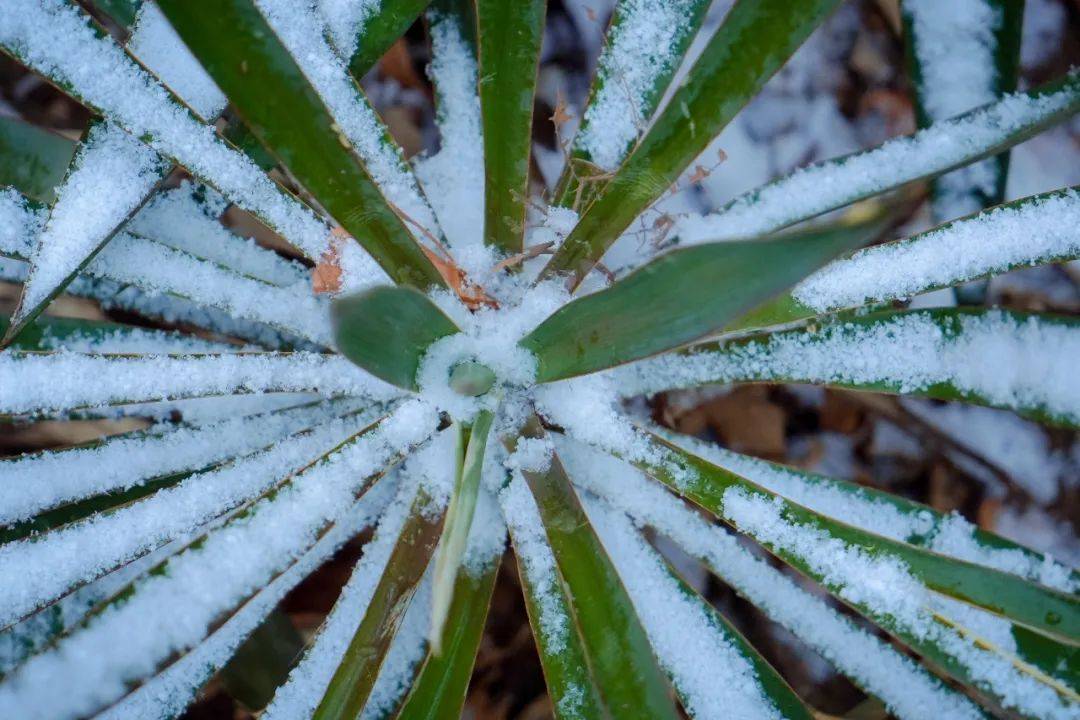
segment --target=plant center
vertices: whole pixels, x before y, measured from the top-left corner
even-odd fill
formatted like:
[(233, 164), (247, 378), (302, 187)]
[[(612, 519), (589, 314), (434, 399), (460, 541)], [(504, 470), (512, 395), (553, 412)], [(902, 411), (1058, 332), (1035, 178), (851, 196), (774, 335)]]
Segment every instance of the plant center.
[(462, 395), (474, 397), (486, 393), (493, 385), (495, 381), (495, 373), (485, 365), (474, 361), (464, 361), (455, 365), (450, 371), (449, 384), (454, 391)]

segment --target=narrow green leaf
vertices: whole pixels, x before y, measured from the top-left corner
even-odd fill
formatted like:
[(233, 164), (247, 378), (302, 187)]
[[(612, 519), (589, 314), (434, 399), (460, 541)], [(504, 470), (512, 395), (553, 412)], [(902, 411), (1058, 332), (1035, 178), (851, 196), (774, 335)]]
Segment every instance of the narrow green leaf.
[(460, 717), (489, 608), (498, 570), (497, 556), (483, 572), (474, 577), (465, 567), (459, 571), (453, 586), (452, 600), (449, 605), (448, 622), (442, 634), (442, 653), (429, 653), (397, 718), (399, 720), (436, 720)]
[[(640, 137), (657, 108), (704, 19), (711, 2), (707, 0), (672, 0), (664, 11), (678, 19), (670, 26), (644, 29), (640, 24), (655, 22), (658, 5), (646, 3), (616, 3), (587, 103), (568, 160), (554, 192), (559, 204), (579, 209), (588, 207), (606, 177), (606, 171), (614, 169), (626, 156)], [(631, 137), (611, 138), (610, 119), (620, 110), (628, 110), (631, 116), (625, 118), (634, 131)], [(616, 156), (601, 159), (594, 157), (590, 147), (597, 143), (605, 144), (625, 141)], [(642, 48), (642, 32), (664, 33), (665, 46)], [(628, 58), (635, 58), (642, 66), (633, 68), (633, 87), (629, 86), (626, 65)]]
[(522, 252), (526, 215), (535, 87), (547, 4), (544, 0), (477, 0), (479, 75), (486, 175), (485, 202), (485, 242), (509, 254)]
[(873, 148), (800, 168), (786, 176), (739, 195), (715, 213), (680, 225), (677, 236), (684, 241), (695, 242), (716, 239), (739, 239), (777, 231), (846, 205), (892, 191), (913, 182), (932, 178), (1002, 152), (1080, 112), (1080, 73), (1075, 72), (1028, 91), (1012, 94), (992, 103), (940, 122), (911, 135), (895, 138)]
[(459, 332), (457, 326), (428, 298), (415, 289), (381, 286), (335, 301), (332, 310), (338, 349), (353, 362), (379, 378), (405, 389), (417, 390), (416, 375), (421, 359), (430, 344), (443, 337)]
[[(667, 355), (627, 368), (620, 389), (627, 395), (650, 394), (666, 390), (712, 384), (755, 382), (809, 383), (856, 390), (960, 401), (1010, 410), (1040, 422), (1072, 428), (1080, 427), (1080, 403), (1061, 392), (1060, 382), (1072, 373), (1073, 359), (1060, 355), (1060, 349), (1080, 340), (1080, 321), (1067, 317), (977, 309), (940, 308), (929, 310), (879, 312), (786, 331), (768, 332), (737, 339), (697, 344), (677, 354)], [(986, 375), (970, 373), (970, 353), (995, 355), (999, 365)], [(919, 355), (906, 358), (905, 351), (917, 346)]]
[(500, 494), (499, 499), (506, 518), (533, 638), (538, 652), (555, 717), (559, 720), (570, 720), (578, 718), (611, 718), (612, 714), (605, 706), (589, 663), (583, 641), (568, 594), (568, 589), (559, 569), (531, 495), (524, 479), (514, 478)]
[(341, 133), (321, 99), (251, 0), (227, 0), (216, 5), (212, 14), (202, 7), (182, 0), (164, 0), (159, 3), (166, 16), (257, 137), (353, 237), (357, 239), (396, 282), (425, 289), (444, 285), (442, 278), (396, 212), (390, 206)]
[[(442, 539), (436, 557), (432, 593), (432, 609), (429, 638), (434, 655), (439, 656), (442, 650), (443, 630), (454, 594), (472, 524), (479, 492), (486, 444), (493, 420), (493, 414), (489, 411), (480, 411), (471, 427), (460, 429), (457, 468), (454, 490), (449, 505)], [(462, 443), (465, 447), (462, 455)]]
[[(780, 674), (734, 626), (709, 602), (684, 580), (670, 563), (665, 561), (665, 568), (678, 584), (681, 593), (702, 611), (723, 634), (725, 638), (752, 666), (762, 689), (784, 718), (807, 720), (812, 720), (815, 716)], [(677, 679), (672, 678), (673, 683), (678, 691)]]
[(399, 38), (400, 40), (432, 0), (382, 0), (373, 14), (364, 21), (357, 43), (357, 48), (349, 62), (350, 73), (359, 81)]
[[(725, 328), (729, 332), (752, 330), (814, 317), (870, 304), (874, 305), (909, 298), (918, 294), (1018, 268), (1080, 259), (1080, 242), (1073, 226), (1060, 220), (1080, 212), (1080, 188), (1066, 188), (1016, 200), (939, 226), (922, 233), (866, 248), (834, 262), (797, 285), (794, 290), (759, 307)], [(1014, 241), (1019, 226), (1028, 234), (1023, 243)]]
[(35, 201), (48, 204), (54, 200), (56, 186), (60, 185), (75, 153), (76, 143), (62, 136), (7, 116), (0, 118), (0, 186), (12, 186)]
[(684, 345), (718, 330), (846, 250), (862, 245), (884, 230), (883, 220), (879, 217), (857, 224), (844, 224), (761, 240), (705, 244), (675, 250), (649, 263), (607, 289), (575, 300), (554, 313), (520, 342), (537, 356), (539, 364), (537, 381), (545, 382), (596, 371)]
[(740, 0), (732, 9), (660, 116), (588, 210), (544, 270), (543, 277), (568, 273), (571, 286), (576, 286), (599, 260), (605, 251), (646, 207), (670, 189), (682, 171), (695, 159), (838, 4), (840, 0)]
[[(9, 346), (13, 349), (32, 351), (44, 351), (53, 350), (64, 345), (65, 340), (91, 341), (109, 338), (121, 338), (126, 335), (151, 333), (164, 341), (181, 339), (186, 336), (179, 333), (152, 330), (106, 321), (89, 320), (82, 318), (39, 316), (36, 320), (26, 325)], [(7, 319), (0, 318), (0, 333), (6, 333), (10, 324)]]
[[(739, 476), (713, 464), (656, 435), (651, 435), (654, 447), (668, 459), (660, 463), (643, 462), (638, 465), (680, 494), (720, 517), (724, 517), (724, 494), (728, 489), (737, 488), (775, 504), (790, 522), (819, 530), (849, 545), (860, 548), (871, 556), (889, 556), (905, 562), (913, 576), (932, 590), (973, 604), (1021, 623), (1066, 643), (1076, 643), (1080, 638), (1080, 598), (1037, 585), (1010, 574), (940, 555), (848, 525), (795, 504)], [(804, 560), (781, 553), (786, 561), (804, 570), (807, 566)]]
[[(1019, 72), (1024, 0), (986, 0), (981, 6), (995, 19), (988, 34), (982, 17), (971, 17), (960, 32), (955, 32), (950, 15), (931, 5), (901, 3), (909, 72), (916, 95), (916, 115), (920, 129), (1016, 90)], [(1010, 153), (1006, 151), (979, 163), (978, 167), (958, 171), (933, 180), (931, 211), (936, 223), (999, 204), (1004, 200)], [(953, 289), (957, 299), (966, 304), (984, 305), (987, 281), (976, 281)], [(964, 55), (966, 71), (962, 76), (955, 74), (952, 53)], [(957, 82), (969, 86), (957, 93)], [(953, 75), (952, 84), (941, 79)]]
[[(612, 717), (623, 719), (639, 718), (653, 720), (679, 717), (668, 686), (653, 654), (645, 632), (616, 570), (591, 524), (558, 458), (554, 455), (546, 472), (523, 472), (537, 504), (566, 592), (596, 684)], [(536, 435), (544, 433), (535, 421), (527, 432)]]
[(386, 652), (438, 542), (445, 513), (432, 513), (429, 508), (430, 497), (422, 490), (417, 497), (363, 617), (313, 716), (313, 720), (353, 720), (359, 716), (370, 694)]
[[(824, 532), (838, 547), (853, 547), (873, 559), (896, 558), (913, 577), (932, 590), (1041, 627), (1038, 631), (1005, 622), (1017, 645), (1017, 654), (982, 635), (990, 618), (980, 620), (961, 604), (944, 608), (920, 607), (918, 612), (929, 617), (926, 623), (952, 628), (960, 640), (949, 640), (868, 601), (860, 589), (852, 592), (843, 581), (818, 571), (812, 559), (789, 542), (780, 546), (749, 533), (785, 562), (823, 584), (840, 599), (926, 657), (930, 664), (996, 702), (1001, 701), (1010, 707), (1022, 707), (1025, 700), (1017, 698), (1009, 677), (1001, 677), (1000, 662), (1019, 678), (1042, 685), (1066, 704), (1079, 699), (1069, 685), (1074, 682), (1077, 649), (1078, 599), (993, 570), (938, 555), (849, 526), (788, 501), (743, 478), (655, 436), (657, 452), (669, 453), (667, 461), (636, 463), (678, 493), (728, 522), (733, 522), (724, 507), (726, 491), (738, 487), (743, 496), (763, 500), (789, 532), (793, 530)], [(1000, 665), (993, 676), (977, 668), (982, 654)], [(1058, 628), (1057, 636), (1048, 628)], [(749, 530), (736, 523), (738, 530)]]

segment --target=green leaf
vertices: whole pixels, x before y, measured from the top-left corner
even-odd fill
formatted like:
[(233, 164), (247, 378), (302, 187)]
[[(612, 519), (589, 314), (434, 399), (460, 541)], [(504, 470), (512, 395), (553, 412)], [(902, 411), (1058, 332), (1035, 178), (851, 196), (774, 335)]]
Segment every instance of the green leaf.
[[(667, 571), (678, 584), (680, 592), (705, 615), (709, 618), (714, 627), (718, 628), (728, 642), (751, 664), (762, 690), (766, 696), (780, 712), (782, 717), (792, 719), (812, 720), (815, 716), (780, 674), (734, 626), (709, 602), (684, 580), (666, 559), (664, 564)], [(672, 680), (678, 693), (677, 679), (673, 677)]]
[(571, 286), (577, 286), (604, 253), (645, 208), (670, 189), (684, 169), (695, 159), (838, 4), (840, 0), (740, 0), (731, 10), (660, 116), (588, 210), (543, 271), (543, 277), (569, 273)]
[(338, 349), (350, 360), (379, 378), (405, 389), (417, 390), (416, 375), (421, 359), (432, 342), (460, 331), (457, 326), (426, 296), (414, 289), (379, 286), (358, 294), (336, 300), (333, 305), (332, 312)]
[[(627, 380), (619, 384), (627, 396), (703, 385), (758, 382), (805, 383), (880, 393), (917, 396), (971, 403), (1010, 410), (1037, 421), (1070, 428), (1080, 427), (1080, 406), (1063, 395), (1048, 367), (1065, 367), (1050, 360), (1070, 338), (1080, 338), (1080, 321), (1069, 317), (979, 309), (942, 308), (927, 310), (877, 312), (787, 331), (768, 332), (736, 339), (694, 345), (676, 355), (667, 355), (627, 369)], [(988, 376), (971, 375), (963, 358), (970, 348), (999, 348), (1002, 353), (1023, 345), (1033, 359), (1005, 363)], [(891, 363), (912, 346), (919, 347), (919, 357)]]
[(575, 300), (554, 313), (520, 342), (536, 355), (539, 363), (537, 381), (546, 382), (596, 371), (681, 346), (716, 331), (810, 273), (841, 252), (864, 244), (881, 232), (884, 226), (880, 216), (858, 224), (844, 224), (761, 240), (704, 244), (672, 251), (627, 276), (608, 289)]
[(364, 21), (356, 50), (349, 62), (350, 73), (359, 81), (396, 41), (403, 37), (409, 28), (431, 2), (431, 0), (382, 0), (373, 14)]
[[(1019, 57), (1024, 7), (1024, 0), (986, 0), (985, 5), (998, 14), (999, 20), (990, 35), (994, 65), (992, 72), (992, 92), (999, 97), (1016, 90), (1019, 72)], [(923, 81), (927, 71), (920, 62), (920, 46), (933, 40), (920, 37), (917, 24), (906, 3), (901, 3), (907, 53), (907, 61), (916, 98), (916, 115), (920, 129), (927, 127), (944, 117), (933, 118), (928, 107), (928, 100), (934, 90)], [(965, 190), (978, 198), (983, 208), (994, 206), (1003, 201), (1009, 162), (1009, 152), (1005, 151), (993, 158), (994, 174), (992, 186), (989, 190), (979, 186), (986, 183), (973, 183)], [(935, 181), (933, 188), (934, 199), (940, 199), (946, 194), (940, 183)], [(942, 216), (935, 207), (935, 221), (941, 222), (952, 218)], [(939, 62), (948, 63), (948, 59), (940, 57)]]
[[(150, 333), (164, 341), (181, 339), (187, 337), (179, 333), (141, 328), (112, 322), (66, 317), (41, 316), (32, 322), (26, 325), (9, 346), (13, 349), (28, 351), (44, 351), (53, 350), (63, 345), (65, 340), (91, 341), (109, 338), (121, 338), (126, 335)], [(0, 333), (6, 333), (10, 324), (7, 319), (0, 318)]]
[(412, 508), (363, 617), (311, 720), (353, 720), (359, 716), (371, 692), (386, 652), (438, 542), (445, 513), (433, 513), (428, 507), (432, 499), (421, 490), (414, 502)]
[(399, 720), (431, 720), (460, 717), (489, 608), (498, 570), (498, 558), (496, 555), (482, 573), (475, 576), (463, 567), (457, 574), (449, 607), (448, 622), (442, 635), (442, 652), (428, 654), (397, 718)]
[[(77, 264), (57, 282), (48, 287), (46, 294), (28, 307), (26, 303), (28, 289), (36, 288), (39, 282), (37, 253), (42, 243), (52, 241), (53, 237), (48, 234), (48, 227), (34, 240), (35, 250), (30, 253), (28, 276), (23, 284), (11, 323), (0, 342), (0, 350), (8, 346), (22, 328), (39, 316), (46, 308), (86, 267), (131, 218), (150, 200), (172, 167), (154, 156), (137, 170), (155, 181), (148, 191), (142, 182), (111, 185), (112, 178), (101, 175), (103, 163), (100, 158), (104, 155), (106, 168), (112, 169), (115, 159), (115, 151), (108, 146), (116, 136), (127, 137), (125, 131), (116, 127), (92, 123), (87, 138), (74, 158), (62, 185), (57, 188), (52, 210), (70, 206), (70, 192), (76, 193), (75, 204), (80, 201), (81, 186), (88, 182), (87, 173), (93, 173), (94, 178), (108, 194), (99, 200), (99, 208), (105, 217), (120, 217), (111, 228), (87, 229), (83, 234), (94, 243), (85, 251), (68, 251), (72, 255), (82, 255)], [(72, 182), (77, 188), (69, 191)], [(76, 173), (81, 176), (73, 180)]]
[(921, 608), (931, 623), (954, 629), (969, 649), (958, 653), (955, 643), (944, 642), (940, 636), (914, 626), (867, 601), (859, 590), (849, 594), (843, 582), (819, 573), (800, 547), (782, 546), (756, 536), (753, 529), (734, 524), (737, 529), (748, 532), (783, 561), (825, 585), (835, 595), (930, 660), (932, 664), (985, 695), (1015, 705), (1016, 699), (1005, 696), (1000, 688), (1009, 678), (989, 682), (973, 671), (972, 652), (1004, 661), (1011, 671), (1050, 688), (1065, 703), (1079, 699), (1066, 683), (1075, 682), (1077, 627), (1080, 623), (1079, 598), (1054, 591), (1000, 572), (938, 555), (849, 526), (786, 500), (740, 476), (712, 464), (654, 435), (654, 450), (669, 454), (667, 461), (635, 463), (676, 492), (730, 523), (733, 519), (725, 510), (725, 492), (733, 487), (775, 509), (787, 533), (795, 529), (823, 532), (838, 546), (857, 548), (871, 559), (896, 558), (913, 577), (933, 591), (966, 601), (1039, 628), (1034, 630), (1013, 624), (1006, 626), (1019, 646), (1017, 655), (980, 635), (986, 621), (968, 628), (972, 610)]
[[(938, 178), (933, 181), (931, 211), (935, 222), (943, 222), (954, 217), (999, 204), (1004, 200), (1010, 153), (1006, 151), (982, 163), (976, 172), (956, 172), (946, 179)], [(979, 44), (987, 43), (991, 55), (989, 67), (984, 68), (989, 80), (988, 94), (999, 97), (1016, 90), (1019, 72), (1024, 0), (987, 0), (983, 6), (996, 15), (997, 21), (986, 38), (978, 21), (971, 22), (968, 32), (976, 36)], [(953, 92), (948, 88), (933, 88), (925, 80), (926, 76), (940, 77), (941, 72), (952, 72), (952, 60), (939, 54), (939, 38), (921, 36), (925, 24), (918, 22), (919, 12), (914, 12), (908, 3), (901, 3), (909, 72), (916, 96), (916, 115), (919, 127), (924, 128), (958, 110), (967, 111), (972, 107), (954, 107), (948, 113), (935, 106), (935, 96)], [(977, 281), (954, 289), (957, 299), (966, 304), (984, 305), (987, 282)], [(966, 73), (964, 77), (982, 86), (978, 76)], [(965, 47), (975, 38), (966, 37), (961, 40)], [(970, 64), (978, 62), (977, 56), (964, 61)], [(932, 67), (923, 67), (923, 62), (929, 63)]]
[[(1009, 243), (1008, 233), (1015, 232), (1012, 224), (1019, 218), (1034, 229), (1041, 220), (1053, 220), (1055, 209), (1074, 212), (1073, 205), (1080, 207), (1080, 188), (1068, 188), (1019, 199), (942, 225), (919, 234), (866, 248), (830, 264), (820, 275), (811, 276), (797, 286), (794, 292), (780, 296), (743, 316), (726, 328), (726, 332), (752, 330), (816, 317), (868, 304), (879, 304), (908, 298), (918, 294), (1018, 268), (1072, 260), (1080, 257), (1080, 252), (1066, 231), (1034, 230), (1029, 242), (1023, 244)], [(971, 236), (995, 234), (1000, 254), (967, 252), (962, 243)], [(818, 282), (826, 277), (825, 290)], [(887, 265), (889, 273), (881, 272)]]
[[(523, 472), (537, 505), (565, 590), (565, 596), (574, 618), (595, 684), (611, 717), (622, 719), (639, 718), (653, 720), (679, 717), (666, 682), (653, 654), (645, 632), (614, 566), (591, 524), (557, 456), (553, 456), (550, 467), (544, 472)], [(525, 433), (538, 436), (544, 433), (535, 419)]]
[(545, 0), (477, 0), (479, 78), (486, 176), (485, 199), (485, 242), (509, 254), (522, 252), (526, 216), (535, 86), (544, 25), (546, 4)]
[[(600, 180), (592, 177), (605, 175), (603, 168), (595, 164), (590, 152), (582, 142), (592, 124), (588, 110), (604, 93), (606, 88), (625, 97), (628, 92), (620, 73), (626, 71), (614, 64), (617, 51), (634, 52), (640, 41), (627, 19), (636, 11), (640, 12), (650, 7), (642, 2), (633, 7), (616, 3), (611, 24), (607, 32), (585, 111), (567, 163), (553, 193), (559, 204), (577, 209), (588, 207), (600, 185)], [(620, 160), (624, 159), (645, 129), (664, 95), (691, 43), (701, 26), (711, 2), (707, 0), (689, 0), (681, 8), (681, 16), (675, 28), (664, 28), (672, 33), (666, 47), (650, 51), (664, 54), (668, 62), (649, 62), (651, 78), (648, 90), (639, 98), (633, 98), (637, 117), (639, 121), (637, 134), (622, 149)]]
[(776, 231), (858, 201), (892, 191), (910, 183), (931, 178), (1002, 152), (1075, 114), (1080, 110), (1080, 73), (1071, 73), (1054, 81), (937, 123), (915, 134), (892, 139), (874, 148), (799, 168), (787, 176), (761, 186), (734, 198), (718, 211), (704, 217), (705, 229), (695, 228), (694, 236), (700, 235), (702, 239), (736, 239)]
[[(457, 467), (454, 489), (447, 512), (444, 532), (436, 557), (432, 593), (432, 608), (429, 638), (435, 656), (441, 655), (443, 631), (454, 595), (457, 579), (460, 573), (479, 493), (486, 445), (494, 415), (489, 411), (480, 411), (471, 427), (459, 427)], [(462, 455), (462, 444), (465, 448)]]
[[(650, 436), (654, 447), (666, 459), (662, 462), (639, 462), (638, 466), (683, 496), (724, 519), (724, 494), (728, 489), (737, 488), (775, 504), (789, 522), (819, 530), (848, 545), (862, 549), (872, 557), (889, 556), (904, 562), (913, 576), (932, 590), (964, 601), (1004, 616), (1067, 643), (1073, 643), (1080, 639), (1080, 598), (1028, 582), (1016, 576), (940, 555), (851, 526), (791, 502), (744, 478), (717, 466), (654, 434)], [(779, 553), (787, 562), (807, 572), (808, 565), (804, 560), (789, 553)]]
[(227, 0), (216, 5), (212, 14), (202, 7), (182, 0), (164, 0), (158, 4), (190, 49), (230, 100), (236, 110), (257, 137), (353, 237), (357, 239), (396, 282), (425, 289), (444, 284), (440, 274), (359, 161), (324, 104), (288, 51), (250, 0)]
[(76, 143), (62, 136), (10, 117), (0, 117), (0, 187), (11, 186), (37, 202), (49, 204), (55, 199), (55, 187), (60, 185), (74, 156)]
[[(513, 479), (500, 495), (504, 515), (507, 519), (527, 613), (555, 716), (559, 720), (582, 718), (609, 718), (611, 714), (605, 707), (589, 664), (580, 631), (576, 622), (566, 586), (538, 517), (530, 523), (523, 523), (514, 515), (522, 513), (514, 496), (519, 493), (528, 496), (530, 492), (523, 479)], [(541, 551), (550, 558), (551, 569), (537, 557)]]

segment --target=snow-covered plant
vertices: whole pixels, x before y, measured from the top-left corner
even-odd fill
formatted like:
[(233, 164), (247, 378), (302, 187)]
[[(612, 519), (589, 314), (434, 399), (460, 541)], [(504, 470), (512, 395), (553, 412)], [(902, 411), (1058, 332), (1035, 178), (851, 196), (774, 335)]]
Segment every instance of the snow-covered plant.
[[(94, 443), (0, 461), (0, 718), (175, 717), (267, 620), (289, 590), (365, 527), (375, 531), (333, 611), (272, 696), (263, 719), (458, 716), (508, 535), (555, 712), (565, 718), (724, 718), (816, 717), (762, 656), (653, 549), (644, 532), (664, 535), (902, 718), (1078, 717), (1079, 575), (1052, 559), (906, 499), (722, 450), (655, 426), (637, 397), (702, 385), (768, 381), (809, 383), (989, 405), (1065, 428), (1080, 426), (1080, 328), (1073, 319), (982, 309), (902, 310), (900, 300), (1008, 270), (1080, 257), (1080, 193), (1070, 188), (1000, 205), (1007, 149), (1080, 110), (1080, 76), (1073, 74), (1029, 91), (1015, 92), (1020, 0), (910, 0), (904, 4), (925, 128), (865, 152), (810, 166), (740, 197), (710, 216), (673, 219), (662, 243), (639, 243), (634, 227), (840, 0), (739, 0), (682, 75), (677, 70), (703, 20), (708, 0), (619, 0), (587, 108), (556, 112), (569, 143), (562, 179), (539, 197), (530, 176), (533, 99), (546, 10), (544, 0), (113, 0), (88, 3), (123, 30), (111, 36), (68, 0), (1, 0), (0, 48), (92, 111), (94, 121), (79, 143), (5, 117), (0, 126), (0, 248), (3, 277), (24, 283), (0, 356), (0, 413), (33, 418), (156, 417), (151, 426)], [(423, 12), (431, 39), (440, 151), (407, 162), (356, 82)], [(939, 228), (886, 243), (911, 184), (932, 180)], [(141, 326), (40, 316), (61, 291), (149, 320)], [(306, 265), (233, 234), (217, 220), (228, 205), (251, 214), (310, 261)], [(798, 583), (751, 542), (810, 580)]]

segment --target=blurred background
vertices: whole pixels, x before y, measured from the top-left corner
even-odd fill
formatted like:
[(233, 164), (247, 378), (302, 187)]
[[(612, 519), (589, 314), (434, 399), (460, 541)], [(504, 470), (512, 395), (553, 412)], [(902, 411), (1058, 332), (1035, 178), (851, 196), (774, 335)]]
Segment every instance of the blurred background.
[[(881, 488), (951, 512), (1073, 565), (1080, 566), (1080, 443), (1073, 432), (1049, 430), (999, 410), (798, 386), (753, 385), (668, 394), (641, 401), (657, 421), (741, 452)], [(805, 164), (865, 148), (916, 129), (913, 96), (906, 71), (898, 0), (849, 0), (805, 45), (700, 158), (693, 170), (632, 230), (632, 241), (664, 245), (672, 217), (715, 209), (734, 196)], [(599, 53), (613, 0), (550, 0), (535, 114), (534, 174), (538, 194), (557, 176)], [(467, 716), (484, 720), (549, 718), (551, 712), (511, 557), (504, 559), (466, 707)], [(673, 549), (660, 545), (684, 572), (752, 641), (805, 699), (825, 714), (865, 720), (888, 715), (791, 634), (771, 622)], [(409, 156), (438, 149), (430, 86), (425, 70), (429, 55), (424, 25), (418, 22), (362, 81), (369, 97)], [(1021, 89), (1047, 81), (1080, 64), (1080, 0), (1027, 0), (1023, 27)], [(1080, 116), (1016, 147), (1012, 152), (1006, 200), (1080, 183)], [(86, 111), (14, 61), (0, 57), (0, 111), (78, 138), (90, 117)], [(1080, 314), (1080, 262), (1011, 272), (989, 282), (984, 302), (1013, 309)], [(300, 641), (310, 636), (331, 607), (366, 538), (358, 538), (288, 596), (274, 618), (274, 635)], [(0, 456), (74, 444), (141, 426), (139, 420), (0, 424)], [(247, 688), (227, 671), (209, 685), (185, 719), (252, 718), (240, 697), (258, 696), (260, 688)], [(50, 313), (148, 324), (145, 320), (66, 295), (53, 303)], [(290, 250), (254, 220), (231, 207), (221, 220), (233, 230), (287, 254)], [(902, 231), (907, 235), (931, 226), (928, 202), (915, 205)], [(718, 25), (732, 0), (716, 0), (705, 23), (705, 37)], [(18, 286), (0, 282), (0, 312), (10, 313), (18, 296)], [(911, 299), (912, 305), (933, 306), (954, 303), (950, 292)], [(279, 649), (253, 643), (247, 650), (256, 657), (292, 652), (284, 641)]]

